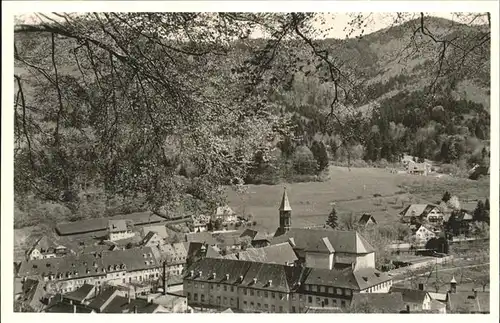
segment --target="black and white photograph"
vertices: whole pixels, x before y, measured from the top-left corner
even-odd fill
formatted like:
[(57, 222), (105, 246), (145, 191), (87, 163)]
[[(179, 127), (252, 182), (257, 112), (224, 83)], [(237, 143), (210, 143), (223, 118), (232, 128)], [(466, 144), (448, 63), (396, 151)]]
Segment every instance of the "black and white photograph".
[(338, 10), (332, 2), (315, 1), (295, 7), (293, 1), (277, 1), (267, 11), (265, 3), (226, 7), (221, 1), (199, 7), (158, 1), (158, 7), (135, 2), (94, 6), (91, 0), (71, 11), (70, 1), (54, 1), (43, 11), (24, 0), (10, 6), (9, 39), (10, 52), (1, 50), (11, 69), (3, 72), (2, 141), (2, 237), (2, 273), (2, 312), (25, 313), (44, 313), (89, 314), (228, 314), (471, 314), (498, 321), (498, 299), (498, 2), (444, 2), (439, 11), (416, 5), (405, 11), (384, 1), (358, 2)]

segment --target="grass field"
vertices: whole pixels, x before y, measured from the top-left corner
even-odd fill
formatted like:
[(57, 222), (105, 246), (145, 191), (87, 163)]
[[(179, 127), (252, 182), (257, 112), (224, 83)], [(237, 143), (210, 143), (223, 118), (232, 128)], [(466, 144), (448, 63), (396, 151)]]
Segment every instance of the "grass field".
[[(297, 183), (277, 185), (248, 185), (245, 193), (238, 193), (229, 188), (227, 190), (228, 204), (238, 213), (252, 214), (259, 227), (270, 232), (274, 231), (278, 225), (278, 208), (283, 192), (283, 188), (286, 186), (292, 209), (292, 227), (298, 227), (320, 225), (324, 224), (327, 216), (335, 202), (338, 214), (354, 212), (358, 216), (365, 212), (371, 212), (379, 223), (390, 223), (396, 220), (398, 215), (402, 208), (410, 203), (434, 203), (441, 198), (445, 190), (461, 198), (473, 201), (461, 204), (466, 207), (474, 209), (476, 198), (484, 199), (489, 196), (489, 180), (475, 181), (444, 176), (439, 178), (431, 176), (417, 176), (402, 174), (392, 174), (387, 169), (371, 168), (351, 168), (330, 166), (329, 181), (321, 182)], [(382, 197), (373, 197), (379, 193)]]

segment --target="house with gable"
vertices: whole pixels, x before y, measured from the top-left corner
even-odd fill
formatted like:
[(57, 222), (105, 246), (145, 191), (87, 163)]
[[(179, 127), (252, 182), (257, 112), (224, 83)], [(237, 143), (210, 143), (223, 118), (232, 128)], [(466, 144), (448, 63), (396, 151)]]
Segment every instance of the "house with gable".
[(46, 236), (42, 236), (36, 240), (32, 247), (28, 249), (26, 253), (26, 257), (28, 260), (43, 259), (59, 257), (65, 256), (69, 251), (65, 246), (57, 244)]
[(142, 246), (149, 247), (156, 247), (162, 245), (164, 242), (163, 238), (157, 233), (153, 231), (149, 231), (143, 239), (142, 238), (141, 244)]
[(417, 225), (414, 235), (416, 242), (421, 243), (426, 242), (431, 239), (436, 237), (436, 233), (432, 230), (428, 228), (424, 225)]
[(425, 220), (432, 223), (439, 223), (443, 221), (445, 215), (441, 211), (437, 205), (429, 204), (411, 204), (404, 209), (400, 212), (401, 220), (404, 222), (410, 222), (411, 218), (415, 218), (421, 222)]
[(360, 218), (358, 222), (359, 225), (365, 227), (366, 227), (378, 224), (377, 223), (377, 222), (374, 217), (374, 216), (368, 213), (364, 213)]
[(113, 241), (131, 238), (135, 236), (135, 232), (133, 230), (133, 221), (129, 220), (122, 219), (120, 220), (108, 220), (108, 240)]
[(392, 286), (389, 291), (391, 293), (401, 293), (407, 310), (409, 313), (413, 313), (418, 312), (427, 311), (431, 310), (431, 299), (430, 294), (426, 291), (422, 289), (412, 289)]

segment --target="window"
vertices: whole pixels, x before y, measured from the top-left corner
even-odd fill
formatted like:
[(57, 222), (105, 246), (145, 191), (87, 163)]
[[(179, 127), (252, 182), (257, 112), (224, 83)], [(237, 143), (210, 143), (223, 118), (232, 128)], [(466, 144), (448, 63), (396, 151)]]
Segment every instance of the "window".
[(245, 289), (243, 289), (243, 294), (246, 295), (247, 295), (247, 290)]
[(217, 284), (217, 287), (220, 291), (220, 284)]
[(308, 296), (308, 303), (312, 303), (312, 297), (310, 296)]
[(275, 305), (272, 305), (271, 308), (271, 312), (273, 312), (273, 314), (276, 310)]
[(217, 304), (220, 305), (221, 301), (221, 296), (217, 296)]
[(227, 291), (227, 285), (224, 285), (224, 291)]
[(334, 292), (334, 289), (331, 287), (328, 288), (328, 293), (331, 294), (335, 293)]
[(250, 302), (250, 306), (253, 307), (254, 307), (254, 302)]
[(279, 306), (279, 313), (282, 313), (283, 311), (283, 306)]
[(247, 301), (243, 301), (244, 306), (247, 306)]
[(257, 308), (260, 309), (261, 307), (261, 303), (257, 303)]
[(299, 301), (303, 301), (303, 295), (299, 294)]
[(257, 296), (260, 297), (261, 296), (260, 291), (257, 291)]
[(201, 293), (200, 298), (201, 302), (204, 302), (205, 301), (205, 297), (204, 296), (206, 295), (202, 294)]
[(254, 290), (252, 289), (250, 289), (250, 296), (254, 296)]
[(198, 294), (196, 293), (194, 293), (194, 301), (197, 301), (198, 299)]
[(325, 286), (321, 286), (320, 288), (320, 292), (325, 293), (326, 293), (326, 287)]
[(335, 299), (332, 300), (332, 305), (336, 306), (337, 304), (337, 300)]
[(198, 284), (196, 282), (194, 285), (194, 288), (198, 288)]
[(328, 298), (325, 298), (324, 301), (324, 305), (327, 306), (329, 305), (329, 301)]
[(352, 290), (346, 289), (345, 291), (345, 295), (350, 296), (352, 294), (351, 291)]
[(305, 287), (304, 287), (306, 291), (309, 291), (309, 285), (305, 285)]
[(276, 297), (275, 293), (273, 292), (272, 291), (271, 296), (274, 300)]
[(232, 298), (230, 298), (230, 305), (232, 306), (234, 302), (234, 299)]
[(292, 313), (295, 313), (296, 311), (295, 306), (292, 306), (291, 311), (292, 309)]
[(296, 294), (292, 294), (292, 300), (296, 300)]
[(317, 286), (315, 285), (311, 285), (311, 288), (313, 292), (316, 292), (317, 290)]
[(204, 284), (201, 284), (201, 289), (204, 289)]
[(319, 297), (316, 298), (316, 303), (317, 305), (321, 305), (321, 301)]
[(223, 300), (223, 304), (226, 305), (227, 303), (227, 297), (224, 297)]
[(214, 290), (212, 289), (214, 289), (214, 285), (212, 283), (210, 286), (210, 289)]
[(342, 295), (342, 289), (338, 288), (337, 287), (336, 292), (338, 295)]
[(234, 292), (234, 286), (231, 286), (230, 288), (231, 292)]

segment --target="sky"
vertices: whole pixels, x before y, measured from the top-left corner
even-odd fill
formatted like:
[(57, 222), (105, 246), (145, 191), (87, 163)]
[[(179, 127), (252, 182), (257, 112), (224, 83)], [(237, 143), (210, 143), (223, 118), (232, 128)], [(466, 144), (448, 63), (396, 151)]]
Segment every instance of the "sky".
[[(320, 14), (325, 18), (325, 25), (317, 21), (314, 26), (321, 30), (327, 30), (325, 36), (328, 38), (346, 38), (347, 34), (350, 29), (349, 24), (352, 20), (352, 15), (357, 13), (338, 12), (334, 13), (324, 13)], [(365, 35), (393, 25), (396, 14), (392, 12), (378, 12), (368, 13), (366, 12), (361, 13), (368, 26), (356, 29), (356, 30), (350, 37), (358, 37), (363, 29)], [(26, 14), (17, 15), (16, 18), (25, 23), (31, 23), (39, 21), (37, 17), (34, 13), (24, 13)], [(450, 12), (428, 12), (426, 15), (456, 20), (457, 18)], [(408, 12), (405, 20), (417, 18), (420, 13), (414, 12)], [(253, 39), (261, 36), (261, 33), (257, 31), (252, 36)], [(59, 19), (59, 17), (48, 14), (50, 16)]]

